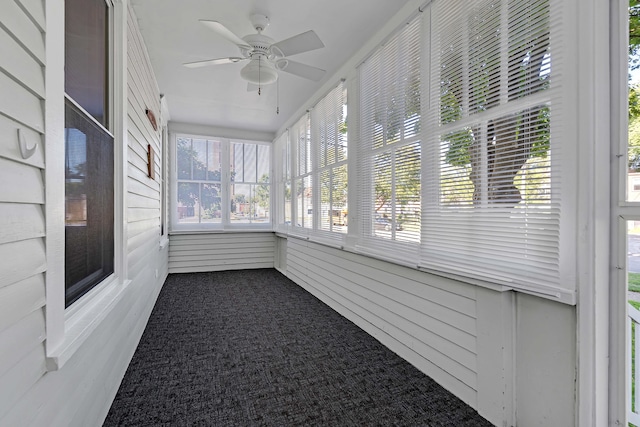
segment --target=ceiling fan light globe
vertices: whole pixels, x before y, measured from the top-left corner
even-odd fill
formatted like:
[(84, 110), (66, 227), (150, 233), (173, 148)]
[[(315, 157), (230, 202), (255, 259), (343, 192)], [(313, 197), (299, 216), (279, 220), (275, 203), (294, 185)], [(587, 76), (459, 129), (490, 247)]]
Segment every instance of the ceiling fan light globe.
[(259, 85), (266, 85), (274, 83), (278, 77), (277, 71), (273, 65), (268, 62), (270, 61), (256, 59), (252, 59), (248, 64), (241, 69), (240, 73), (242, 78), (251, 83)]

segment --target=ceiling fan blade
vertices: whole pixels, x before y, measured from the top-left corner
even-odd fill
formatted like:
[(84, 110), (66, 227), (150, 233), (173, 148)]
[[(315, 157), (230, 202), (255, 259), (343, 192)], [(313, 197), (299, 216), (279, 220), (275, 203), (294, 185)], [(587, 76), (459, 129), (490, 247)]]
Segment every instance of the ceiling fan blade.
[(222, 64), (235, 63), (245, 60), (247, 58), (233, 57), (228, 57), (224, 58), (220, 58), (208, 60), (200, 61), (185, 63), (183, 65), (189, 68), (196, 68), (205, 66)]
[(310, 80), (317, 81), (322, 79), (326, 71), (319, 68), (286, 59), (283, 59), (277, 62), (277, 68), (281, 70)]
[(290, 56), (324, 47), (324, 44), (313, 30), (310, 30), (279, 42), (272, 45), (272, 52), (279, 56), (285, 57)]
[(215, 32), (219, 35), (225, 38), (239, 47), (245, 49), (251, 49), (251, 46), (245, 41), (227, 28), (222, 24), (217, 21), (201, 20), (199, 21)]

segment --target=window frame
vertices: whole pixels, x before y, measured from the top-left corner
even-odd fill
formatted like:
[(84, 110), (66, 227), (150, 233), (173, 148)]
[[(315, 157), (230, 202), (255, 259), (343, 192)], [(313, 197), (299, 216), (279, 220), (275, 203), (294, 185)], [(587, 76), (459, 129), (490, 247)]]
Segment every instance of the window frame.
[[(373, 61), (386, 62), (386, 58), (376, 57), (383, 54), (385, 48), (392, 42), (402, 43), (402, 47), (409, 49), (405, 44), (413, 38), (403, 37), (403, 31), (409, 31), (411, 25), (418, 25), (416, 40), (421, 44), (417, 48), (422, 56), (425, 51), (424, 33), (428, 27), (427, 13), (423, 11), (414, 13), (405, 19), (404, 23), (390, 34), (384, 42), (373, 49), (364, 61), (357, 66), (357, 80), (359, 88), (357, 111), (358, 116), (357, 169), (351, 176), (357, 175), (357, 183), (358, 195), (357, 199), (359, 218), (355, 247), (358, 252), (404, 265), (417, 266), (419, 261), (421, 230), (417, 230), (417, 241), (397, 240), (398, 226), (396, 215), (397, 207), (395, 182), (391, 183), (392, 201), (389, 205), (392, 213), (391, 224), (389, 232), (391, 238), (385, 238), (376, 234), (375, 191), (375, 159), (378, 154), (388, 152), (391, 164), (395, 166), (397, 149), (417, 143), (420, 148), (420, 162), (418, 168), (419, 176), (424, 177), (425, 130), (426, 124), (424, 109), (424, 88), (429, 82), (425, 77), (426, 58), (421, 58), (418, 65), (417, 74), (420, 84), (419, 132), (405, 137), (406, 119), (398, 130), (399, 134), (396, 140), (387, 141), (387, 117), (382, 117), (379, 131), (381, 139), (379, 147), (374, 144), (376, 130), (364, 127), (381, 111), (388, 111), (386, 107), (380, 108), (373, 102), (367, 100), (368, 94), (363, 86), (368, 83), (363, 80), (363, 67), (367, 67)], [(372, 87), (370, 96), (386, 102), (399, 92), (389, 90), (379, 79), (399, 78), (400, 82), (411, 75), (412, 68), (410, 62), (412, 57), (403, 51), (402, 56), (408, 61), (403, 66), (405, 73), (398, 74), (398, 66), (394, 67), (387, 76), (375, 68), (377, 75), (372, 83), (378, 83), (378, 93)], [(421, 180), (418, 195), (420, 208), (423, 212), (423, 192), (424, 184)], [(402, 107), (402, 116), (407, 110), (403, 102)], [(393, 167), (388, 173), (396, 177)]]
[[(370, 131), (364, 128), (361, 117), (363, 91), (359, 69), (380, 48), (388, 44), (391, 39), (417, 16), (422, 14), (423, 22), (421, 55), (425, 55), (421, 62), (421, 143), (421, 223), (420, 244), (390, 241), (380, 244), (362, 233), (367, 229), (366, 208), (362, 203), (363, 194), (367, 191), (367, 178), (362, 176), (363, 160), (361, 155), (349, 155), (349, 188), (365, 189), (357, 193), (349, 191), (349, 229), (346, 240), (337, 243), (303, 227), (287, 227), (279, 217), (276, 230), (285, 234), (402, 265), (486, 288), (503, 291), (514, 289), (544, 298), (572, 305), (576, 303), (577, 230), (574, 225), (578, 214), (575, 194), (562, 193), (561, 198), (562, 208), (558, 221), (558, 228), (562, 230), (558, 243), (560, 257), (564, 260), (560, 264), (558, 285), (523, 282), (499, 275), (494, 277), (472, 275), (463, 271), (444, 268), (435, 268), (424, 263), (425, 213), (431, 194), (425, 184), (429, 174), (433, 174), (434, 145), (430, 139), (438, 132), (430, 127), (438, 126), (433, 121), (433, 79), (433, 44), (429, 42), (433, 35), (434, 6), (437, 2), (432, 2), (417, 9), (407, 9), (403, 17), (399, 15), (392, 21), (344, 67), (349, 69), (349, 135), (351, 148), (355, 148)], [(569, 188), (579, 181), (576, 175), (578, 159), (567, 154), (578, 151), (578, 142), (575, 131), (578, 127), (578, 113), (564, 108), (562, 112), (562, 120), (552, 119), (556, 142), (561, 139), (561, 147), (554, 160), (562, 164), (562, 168), (552, 165), (551, 174), (562, 183), (563, 188)], [(564, 3), (553, 0), (551, 4), (553, 24), (550, 31), (551, 44), (559, 43), (561, 55), (554, 58), (559, 74), (565, 76), (578, 70), (574, 52), (567, 47), (576, 45), (575, 35), (568, 29), (577, 27), (576, 21)], [(577, 92), (576, 86), (568, 83), (566, 77), (563, 84), (558, 84), (553, 95), (553, 102), (574, 99)], [(297, 111), (281, 131), (289, 131), (289, 139), (293, 141), (291, 131), (305, 110), (304, 106)], [(539, 99), (549, 96), (536, 94), (535, 99), (515, 102), (526, 107), (539, 104)], [(328, 82), (313, 96), (316, 101), (333, 86)], [(485, 119), (488, 115), (482, 112), (476, 117), (464, 121)], [(294, 140), (291, 144), (292, 157), (296, 157)], [(274, 161), (276, 169), (280, 169), (279, 157)], [(501, 107), (495, 107), (488, 112), (496, 112)], [(508, 0), (502, 0), (503, 4), (513, 4)], [(557, 25), (564, 20), (569, 25)]]
[[(347, 88), (343, 79), (341, 82), (326, 94), (315, 106), (310, 112), (310, 134), (312, 150), (312, 166), (313, 182), (315, 183), (314, 202), (319, 208), (314, 215), (314, 231), (328, 239), (344, 240), (344, 236), (348, 235), (348, 206), (349, 146), (348, 133), (342, 138), (339, 126), (346, 123), (345, 109), (348, 109)], [(344, 168), (347, 181), (343, 184), (347, 187), (343, 206), (338, 209), (334, 204), (335, 198), (333, 197), (334, 179), (340, 168)], [(333, 121), (329, 117), (317, 112), (321, 103), (328, 102), (336, 91), (340, 92), (338, 96), (342, 101), (342, 109), (332, 118), (337, 119), (339, 112), (342, 122), (338, 120)], [(324, 183), (322, 175), (326, 173), (329, 177), (329, 201), (327, 205), (323, 204), (322, 188)], [(326, 122), (336, 126), (332, 139), (332, 134), (326, 134), (327, 129)], [(326, 208), (329, 229), (323, 228), (323, 214)], [(342, 221), (342, 225), (334, 223), (334, 211), (340, 212), (338, 216)], [(342, 147), (344, 151), (341, 159), (338, 159), (339, 143), (344, 142)], [(334, 152), (332, 161), (329, 152), (332, 148)], [(334, 229), (336, 225), (346, 229)], [(320, 118), (316, 117), (321, 114)]]
[[(170, 132), (169, 136), (170, 150), (169, 161), (170, 165), (169, 172), (169, 190), (170, 199), (168, 203), (169, 211), (169, 234), (208, 232), (241, 231), (273, 231), (274, 215), (274, 203), (273, 144), (267, 141), (253, 140), (238, 138), (221, 137), (184, 132)], [(220, 142), (221, 170), (220, 186), (221, 210), (221, 217), (219, 222), (204, 223), (200, 222), (196, 224), (179, 223), (176, 213), (179, 181), (178, 172), (177, 142), (179, 138), (214, 140)], [(230, 219), (230, 188), (231, 184), (230, 175), (230, 148), (232, 143), (245, 143), (269, 147), (268, 159), (269, 163), (269, 221), (262, 223), (233, 223)]]
[[(316, 109), (336, 91), (339, 91), (339, 96), (342, 100), (342, 113), (348, 106), (348, 86), (344, 78), (337, 83), (333, 83), (323, 93), (310, 109), (301, 115), (280, 135), (274, 141), (277, 152), (275, 157), (276, 169), (278, 171), (276, 191), (277, 191), (278, 210), (274, 230), (282, 233), (300, 237), (314, 236), (314, 240), (333, 246), (342, 246), (348, 237), (350, 228), (348, 224), (343, 232), (332, 226), (333, 218), (329, 217), (330, 225), (329, 230), (322, 228), (322, 204), (321, 173), (329, 173), (331, 178), (339, 168), (345, 168), (347, 172), (345, 206), (349, 206), (350, 198), (348, 189), (349, 181), (349, 169), (354, 157), (349, 154), (350, 139), (346, 141), (346, 151), (342, 159), (321, 165), (321, 149), (327, 145), (321, 136), (321, 126), (316, 124)], [(290, 183), (291, 203), (290, 210), (291, 220), (290, 224), (285, 223), (286, 197), (284, 192)], [(297, 194), (301, 182), (306, 191), (311, 190), (310, 197), (303, 197), (299, 205)], [(304, 166), (301, 162), (300, 144), (304, 145)], [(350, 224), (354, 215), (350, 210), (346, 222)], [(290, 160), (288, 165), (278, 164), (284, 159)], [(341, 131), (337, 127), (335, 137)], [(327, 205), (327, 214), (331, 209)], [(285, 171), (290, 171), (287, 178)], [(304, 212), (299, 212), (301, 207)], [(338, 149), (335, 145), (336, 154)]]
[(70, 306), (65, 309), (65, 223), (64, 146), (58, 142), (64, 140), (65, 118), (64, 108), (65, 100), (64, 58), (65, 34), (65, 10), (51, 2), (44, 3), (47, 22), (45, 37), (47, 46), (45, 74), (46, 88), (45, 111), (46, 135), (45, 154), (48, 161), (45, 171), (46, 193), (47, 202), (45, 206), (47, 234), (46, 245), (47, 261), (45, 281), (46, 293), (46, 303), (45, 320), (47, 332), (46, 349), (46, 366), (49, 371), (61, 369), (111, 311), (130, 282), (127, 271), (126, 233), (126, 182), (127, 178), (126, 157), (127, 123), (126, 110), (127, 88), (127, 24), (128, 12), (127, 3), (122, 0), (105, 0), (108, 10), (108, 50), (109, 60), (107, 75), (109, 82), (108, 101), (111, 132), (114, 139), (114, 272), (91, 289)]
[[(105, 72), (103, 85), (104, 93), (102, 117), (102, 122), (95, 117), (82, 105), (66, 92), (67, 81), (65, 76), (65, 111), (67, 103), (81, 116), (92, 125), (102, 134), (111, 139), (113, 154), (113, 169), (107, 188), (111, 186), (111, 205), (115, 211), (107, 218), (115, 222), (106, 228), (108, 243), (114, 247), (110, 251), (100, 247), (101, 257), (107, 252), (107, 256), (111, 255), (113, 259), (109, 261), (102, 260), (101, 268), (109, 267), (109, 273), (97, 275), (100, 270), (92, 272), (68, 288), (65, 282), (65, 307), (69, 308), (102, 282), (112, 280), (116, 273), (116, 239), (115, 235), (116, 213), (115, 191), (116, 169), (116, 139), (114, 135), (114, 82), (114, 19), (113, 2), (104, 0), (105, 12), (105, 28), (103, 41), (105, 50)], [(67, 240), (66, 242), (67, 227), (65, 222), (65, 276), (67, 263), (66, 256)], [(105, 232), (103, 219), (99, 228), (100, 235)], [(66, 15), (65, 18), (65, 49), (67, 44), (66, 23)], [(65, 188), (65, 216), (67, 207), (66, 200), (68, 196)], [(66, 124), (67, 118), (65, 113), (65, 148), (66, 146)], [(67, 159), (66, 147), (65, 149), (65, 163)], [(91, 206), (86, 206), (88, 211)]]
[[(287, 129), (275, 139), (273, 145), (273, 150), (272, 163), (276, 176), (274, 190), (272, 191), (273, 201), (276, 206), (274, 214), (274, 230), (286, 234), (291, 230), (293, 221), (292, 180), (292, 162), (291, 143), (289, 137), (289, 129)], [(289, 204), (287, 207), (287, 202), (286, 191), (288, 187), (289, 193)], [(281, 164), (277, 164), (280, 160)]]
[[(113, 210), (112, 215), (107, 218), (112, 220), (110, 238), (111, 242), (106, 242), (107, 244), (111, 243), (114, 247), (106, 254), (110, 254), (113, 258), (110, 263), (110, 272), (106, 274), (98, 274), (99, 270), (91, 273), (67, 288), (65, 283), (65, 304), (66, 308), (70, 307), (95, 287), (104, 281), (109, 280), (115, 273), (115, 213), (115, 194), (114, 190), (115, 176), (115, 139), (113, 133), (104, 127), (71, 98), (65, 94), (65, 100), (70, 106), (81, 114), (83, 119), (87, 120), (103, 134), (111, 138), (111, 148), (113, 151), (113, 170), (110, 171), (112, 174), (108, 187), (111, 187), (112, 204)], [(100, 234), (104, 232), (104, 220), (101, 219), (99, 228)], [(65, 235), (65, 252), (68, 244), (67, 238)], [(101, 253), (103, 256), (106, 249), (101, 248)], [(99, 246), (103, 246), (105, 242), (102, 240)], [(68, 264), (65, 253), (65, 265), (69, 265)], [(67, 234), (67, 227), (65, 223), (65, 234)], [(102, 268), (105, 266), (105, 261), (103, 259)], [(68, 155), (65, 151), (65, 161)], [(91, 278), (97, 275), (97, 280)], [(68, 196), (65, 191), (65, 199)], [(89, 206), (86, 207), (88, 212)], [(65, 102), (65, 110), (67, 105)], [(89, 228), (87, 225), (87, 232)], [(108, 260), (106, 264), (109, 265)]]

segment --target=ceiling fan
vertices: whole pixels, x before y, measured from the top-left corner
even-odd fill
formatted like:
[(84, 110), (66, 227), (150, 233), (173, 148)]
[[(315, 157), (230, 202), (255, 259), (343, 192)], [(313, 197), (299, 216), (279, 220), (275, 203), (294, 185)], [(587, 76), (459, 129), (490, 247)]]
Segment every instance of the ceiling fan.
[(278, 78), (278, 71), (284, 71), (310, 80), (317, 81), (321, 80), (326, 70), (287, 59), (293, 55), (325, 47), (314, 31), (310, 30), (281, 41), (277, 42), (262, 33), (269, 24), (269, 18), (261, 14), (252, 14), (251, 22), (257, 33), (248, 35), (241, 38), (217, 21), (199, 20), (205, 25), (219, 35), (238, 46), (242, 56), (221, 58), (185, 63), (184, 66), (193, 68), (214, 65), (234, 63), (249, 61), (240, 71), (241, 77), (249, 82), (247, 90), (259, 90), (260, 86), (274, 83)]

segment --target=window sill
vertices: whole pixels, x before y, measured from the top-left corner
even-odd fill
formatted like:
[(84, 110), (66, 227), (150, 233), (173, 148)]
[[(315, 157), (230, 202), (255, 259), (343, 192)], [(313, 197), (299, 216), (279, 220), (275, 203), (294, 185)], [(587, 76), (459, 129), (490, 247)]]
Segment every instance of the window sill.
[(159, 243), (159, 250), (161, 251), (165, 249), (168, 245), (169, 243), (169, 239), (167, 235), (163, 236)]
[(273, 233), (274, 231), (270, 225), (269, 227), (253, 228), (248, 228), (244, 227), (240, 228), (213, 229), (196, 229), (174, 230), (170, 231), (168, 235), (183, 235), (204, 234), (247, 233)]
[(104, 319), (108, 316), (121, 300), (130, 280), (120, 284), (117, 277), (111, 277), (93, 290), (96, 292), (90, 292), (65, 311), (65, 330), (63, 343), (47, 355), (46, 363), (48, 371), (55, 371), (61, 369), (67, 362), (94, 332)]

